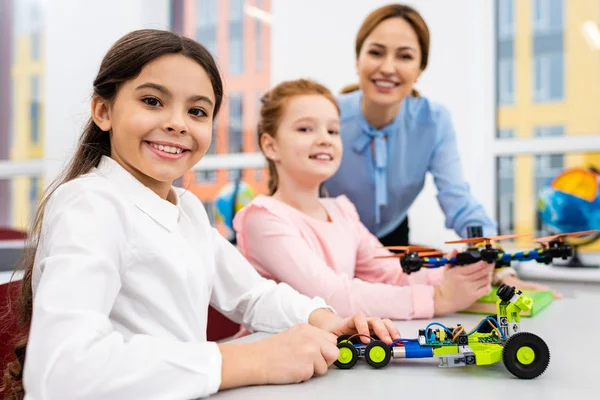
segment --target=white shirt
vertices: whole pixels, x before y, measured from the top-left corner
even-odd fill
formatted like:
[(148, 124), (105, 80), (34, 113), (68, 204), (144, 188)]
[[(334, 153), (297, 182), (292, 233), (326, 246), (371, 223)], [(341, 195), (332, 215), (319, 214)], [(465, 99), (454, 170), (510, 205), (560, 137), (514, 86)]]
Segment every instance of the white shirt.
[(175, 187), (177, 205), (162, 199), (110, 158), (104, 157), (99, 166), (89, 173), (59, 187), (47, 204), (33, 275), (33, 315), (24, 371), (24, 383), (28, 399), (128, 399), (190, 399), (207, 396), (217, 391), (221, 381), (222, 358), (217, 343), (206, 341), (207, 311), (210, 304), (236, 322), (241, 322), (253, 330), (277, 332), (298, 323), (307, 322), (309, 314), (317, 308), (327, 307), (322, 299), (303, 297), (287, 285), (263, 279), (238, 251), (211, 226), (202, 203), (190, 192)]

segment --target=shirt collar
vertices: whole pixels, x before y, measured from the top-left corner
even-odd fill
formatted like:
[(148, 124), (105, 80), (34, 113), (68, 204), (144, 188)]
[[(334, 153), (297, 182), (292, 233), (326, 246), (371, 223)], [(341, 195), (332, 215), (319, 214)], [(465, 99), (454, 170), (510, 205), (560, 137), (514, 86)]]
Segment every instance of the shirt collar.
[[(407, 96), (402, 102), (400, 109), (396, 116), (389, 124), (378, 130), (378, 131), (385, 132), (388, 134), (395, 132), (399, 129), (400, 121), (412, 118), (412, 110), (411, 103), (413, 103), (411, 96)], [(364, 129), (376, 130), (365, 118), (361, 109), (361, 103), (363, 95), (363, 91), (359, 91), (354, 100), (354, 103), (352, 108), (354, 113), (358, 116), (360, 122)]]
[(99, 164), (93, 172), (107, 179), (116, 185), (119, 191), (123, 193), (142, 211), (169, 231), (174, 231), (182, 217), (189, 219), (181, 207), (181, 200), (178, 192), (175, 187), (171, 187), (171, 191), (176, 203), (174, 204), (167, 200), (163, 199), (142, 183), (113, 159), (107, 156), (103, 156)]

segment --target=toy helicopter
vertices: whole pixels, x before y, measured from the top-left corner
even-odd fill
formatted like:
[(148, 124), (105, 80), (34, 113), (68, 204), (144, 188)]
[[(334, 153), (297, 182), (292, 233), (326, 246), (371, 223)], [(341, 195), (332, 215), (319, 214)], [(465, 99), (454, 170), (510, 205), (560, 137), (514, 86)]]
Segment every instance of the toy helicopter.
[(510, 265), (512, 261), (526, 261), (535, 260), (539, 263), (550, 264), (556, 257), (565, 260), (573, 255), (573, 247), (569, 244), (564, 242), (564, 237), (572, 237), (583, 236), (599, 232), (598, 230), (593, 230), (559, 234), (535, 239), (533, 242), (538, 243), (542, 246), (534, 250), (506, 253), (499, 247), (493, 247), (491, 242), (505, 240), (519, 237), (530, 236), (530, 234), (516, 234), (488, 237), (482, 237), (481, 227), (469, 227), (468, 232), (469, 238), (460, 240), (444, 242), (448, 244), (457, 244), (462, 243), (472, 245), (452, 258), (441, 257), (442, 253), (434, 249), (420, 246), (388, 246), (383, 248), (396, 251), (400, 253), (378, 256), (375, 258), (399, 258), (402, 269), (408, 274), (418, 271), (422, 268), (437, 268), (448, 264), (460, 266), (472, 264), (481, 261), (495, 264), (495, 268), (502, 268)]
[(519, 379), (533, 379), (543, 374), (549, 365), (550, 353), (548, 346), (538, 335), (520, 331), (520, 313), (532, 308), (533, 300), (511, 286), (503, 285), (497, 291), (497, 314), (483, 318), (470, 332), (466, 332), (463, 326), (459, 324), (451, 329), (438, 322), (429, 323), (424, 330), (420, 330), (417, 339), (397, 339), (389, 346), (375, 337), (367, 336), (369, 343), (365, 345), (360, 339), (361, 335), (343, 335), (338, 338), (339, 358), (334, 364), (341, 369), (350, 369), (355, 365), (360, 357), (364, 357), (369, 365), (375, 368), (385, 367), (392, 358), (422, 358), (439, 357), (439, 367), (457, 367), (491, 365), (502, 360), (507, 370)]

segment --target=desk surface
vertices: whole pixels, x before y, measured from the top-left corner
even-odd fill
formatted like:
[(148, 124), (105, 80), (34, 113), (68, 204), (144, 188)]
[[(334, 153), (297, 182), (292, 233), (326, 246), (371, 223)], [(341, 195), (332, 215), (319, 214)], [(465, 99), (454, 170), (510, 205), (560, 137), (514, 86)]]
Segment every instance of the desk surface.
[[(520, 380), (512, 376), (501, 362), (491, 366), (473, 367), (438, 368), (438, 358), (424, 359), (392, 359), (386, 368), (377, 370), (370, 368), (362, 358), (352, 370), (339, 370), (333, 365), (326, 375), (314, 378), (304, 383), (295, 385), (259, 386), (233, 389), (218, 393), (213, 397), (219, 400), (234, 399), (282, 399), (291, 400), (308, 398), (321, 399), (388, 399), (395, 398), (416, 399), (441, 398), (505, 400), (509, 398), (528, 399), (596, 398), (598, 371), (596, 361), (598, 357), (598, 346), (594, 342), (600, 329), (600, 320), (597, 316), (600, 305), (600, 293), (584, 292), (576, 292), (556, 302), (533, 318), (522, 318), (521, 330), (533, 332), (543, 338), (549, 346), (551, 354), (550, 365), (544, 374), (533, 380)], [(480, 316), (459, 314), (434, 320), (449, 325), (462, 323), (469, 329), (479, 321)], [(396, 324), (405, 338), (415, 337), (418, 330), (424, 328), (429, 321), (403, 321)], [(267, 335), (258, 333), (236, 341), (243, 342), (257, 340)]]

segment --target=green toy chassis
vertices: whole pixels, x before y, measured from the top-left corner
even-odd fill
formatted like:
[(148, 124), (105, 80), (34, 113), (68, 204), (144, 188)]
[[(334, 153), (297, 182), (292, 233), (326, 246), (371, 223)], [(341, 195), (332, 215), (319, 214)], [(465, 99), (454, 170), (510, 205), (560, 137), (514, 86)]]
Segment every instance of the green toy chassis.
[(438, 356), (440, 367), (457, 367), (491, 365), (502, 360), (507, 370), (516, 377), (522, 379), (533, 379), (543, 374), (549, 365), (550, 357), (549, 348), (541, 338), (534, 334), (520, 331), (520, 313), (531, 309), (533, 300), (510, 286), (502, 285), (496, 293), (499, 298), (497, 302), (497, 314), (483, 318), (472, 331), (466, 332), (461, 324), (451, 329), (440, 323), (432, 322), (424, 329), (419, 331), (417, 339), (399, 339), (388, 345), (374, 337), (369, 337), (370, 343), (364, 344), (360, 339), (360, 335), (343, 335), (338, 338), (339, 357), (335, 364), (339, 369), (348, 369), (353, 367), (360, 357), (364, 357), (369, 365), (375, 368), (385, 367), (392, 358), (426, 358)]

